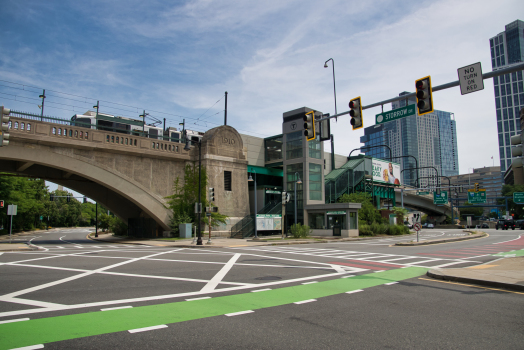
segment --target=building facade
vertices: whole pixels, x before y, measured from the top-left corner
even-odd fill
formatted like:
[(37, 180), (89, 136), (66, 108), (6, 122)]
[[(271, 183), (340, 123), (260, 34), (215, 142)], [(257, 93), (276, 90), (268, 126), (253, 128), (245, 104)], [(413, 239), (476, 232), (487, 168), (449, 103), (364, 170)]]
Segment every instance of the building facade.
[[(407, 185), (416, 186), (417, 176), (415, 168), (432, 167), (437, 169), (439, 176), (451, 176), (458, 175), (459, 164), (458, 158), (456, 124), (453, 113), (435, 110), (434, 112), (420, 116), (416, 115), (403, 118), (365, 128), (361, 141), (367, 149), (362, 152), (376, 158), (389, 159), (389, 150), (379, 145), (387, 145), (391, 150), (393, 161), (401, 164), (402, 174), (402, 183)], [(435, 170), (431, 168), (426, 168), (418, 170), (419, 186), (436, 186), (437, 182)], [(416, 104), (416, 99), (411, 99), (392, 102), (392, 109), (400, 108), (407, 105)], [(407, 92), (402, 92), (400, 96), (407, 94)]]
[[(520, 132), (519, 110), (524, 107), (524, 96), (523, 71), (520, 71), (493, 78), (498, 135), (500, 162), (500, 170), (503, 174), (511, 165), (511, 148), (510, 137)], [(519, 19), (506, 25), (504, 31), (489, 39), (493, 71), (510, 67), (513, 65), (524, 62), (524, 22)]]

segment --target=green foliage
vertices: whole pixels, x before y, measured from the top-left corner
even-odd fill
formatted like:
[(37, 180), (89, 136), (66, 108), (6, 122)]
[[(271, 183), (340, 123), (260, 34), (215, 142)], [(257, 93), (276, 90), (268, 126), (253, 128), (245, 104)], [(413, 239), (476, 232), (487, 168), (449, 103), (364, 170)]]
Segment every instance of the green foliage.
[(359, 211), (359, 228), (361, 223), (367, 224), (369, 225), (375, 222), (378, 223), (382, 223), (382, 218), (380, 214), (379, 210), (376, 209), (372, 203), (372, 198), (369, 193), (359, 192), (348, 194), (342, 195), (337, 202), (344, 203), (361, 203), (362, 207)]
[[(199, 168), (197, 163), (186, 164), (184, 171), (184, 182), (182, 186), (179, 176), (176, 178), (173, 185), (173, 195), (166, 197), (168, 206), (167, 207), (172, 210), (173, 214), (170, 222), (170, 226), (173, 233), (178, 234), (178, 224), (183, 223), (195, 223), (197, 220), (197, 214), (194, 213), (194, 205), (198, 202), (199, 174)], [(205, 167), (202, 167), (200, 185), (201, 190), (200, 201), (204, 207), (208, 207), (209, 203), (207, 199), (207, 183), (208, 179)], [(211, 226), (216, 227), (221, 224), (226, 224), (228, 216), (218, 213), (211, 213)], [(201, 217), (201, 224), (208, 222), (208, 218), (202, 212)]]
[[(502, 195), (512, 197), (508, 199), (508, 208), (510, 212), (515, 214), (515, 219), (520, 218), (524, 218), (524, 209), (522, 205), (523, 204), (515, 204), (513, 201), (513, 193), (516, 192), (524, 192), (524, 185), (503, 185), (502, 190)], [(504, 201), (501, 201), (501, 204), (504, 204)]]
[(308, 225), (303, 225), (300, 223), (295, 224), (291, 225), (290, 230), (291, 233), (294, 238), (304, 238), (309, 236), (312, 231)]
[(400, 207), (395, 207), (391, 210), (395, 213), (397, 221), (397, 224), (403, 224), (405, 219), (404, 219), (408, 212), (408, 210), (404, 208)]
[(471, 206), (471, 208), (461, 208), (460, 211), (461, 217), (466, 220), (466, 216), (472, 216), (470, 215), (477, 216), (482, 216), (483, 214), (483, 208), (481, 207), (475, 207), (472, 205), (468, 203), (464, 203), (465, 206)]
[(363, 224), (359, 226), (359, 234), (362, 236), (388, 235), (398, 235), (409, 234), (409, 230), (406, 226), (402, 225), (390, 225), (386, 224), (372, 223), (371, 225)]

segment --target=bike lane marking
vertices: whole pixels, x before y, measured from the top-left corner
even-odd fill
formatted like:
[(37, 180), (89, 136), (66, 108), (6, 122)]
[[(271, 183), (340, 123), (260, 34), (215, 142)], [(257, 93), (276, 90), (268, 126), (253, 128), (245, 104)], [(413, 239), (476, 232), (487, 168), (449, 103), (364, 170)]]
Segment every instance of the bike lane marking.
[(287, 287), (254, 293), (246, 293), (199, 300), (178, 302), (104, 311), (100, 311), (71, 315), (37, 319), (19, 322), (0, 324), (0, 349), (9, 349), (97, 335), (106, 334), (175, 323), (260, 309), (289, 304), (305, 300), (315, 299), (354, 291), (421, 276), (427, 272), (428, 268), (416, 267), (410, 267), (401, 269), (391, 270), (346, 278), (341, 278), (312, 284)]

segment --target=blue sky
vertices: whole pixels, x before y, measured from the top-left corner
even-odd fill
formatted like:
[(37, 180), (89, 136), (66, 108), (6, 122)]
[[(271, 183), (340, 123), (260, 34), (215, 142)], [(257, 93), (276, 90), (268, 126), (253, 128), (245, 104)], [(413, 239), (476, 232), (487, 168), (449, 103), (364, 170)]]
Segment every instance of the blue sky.
[[(46, 115), (69, 119), (74, 113), (84, 113), (100, 100), (100, 112), (137, 118), (144, 109), (157, 119), (167, 118), (167, 125), (176, 126), (185, 117), (188, 128), (204, 131), (223, 123), (224, 92), (228, 90), (228, 124), (247, 134), (264, 137), (281, 133), (282, 113), (303, 106), (334, 114), (332, 68), (323, 69), (324, 61), (333, 57), (335, 64), (338, 112), (347, 111), (350, 98), (361, 96), (364, 105), (396, 97), (401, 91), (414, 91), (414, 80), (431, 74), (434, 86), (457, 80), (457, 68), (481, 61), (484, 72), (491, 71), (488, 40), (524, 12), (524, 2), (511, 0), (489, 1), (304, 1), (288, 0), (244, 1), (89, 1), (23, 1), (1, 0), (2, 20), (0, 24), (0, 103), (13, 109), (37, 113), (41, 89), (46, 89)], [(485, 80), (485, 90), (462, 96), (458, 87), (435, 93), (435, 108), (456, 113), (460, 174), (483, 166), (498, 165), (498, 150), (492, 80)], [(332, 128), (336, 140), (335, 153), (346, 154), (359, 146), (363, 131), (351, 131), (348, 117), (342, 117)], [(364, 111), (364, 126), (374, 125), (374, 115), (381, 112), (378, 107)]]

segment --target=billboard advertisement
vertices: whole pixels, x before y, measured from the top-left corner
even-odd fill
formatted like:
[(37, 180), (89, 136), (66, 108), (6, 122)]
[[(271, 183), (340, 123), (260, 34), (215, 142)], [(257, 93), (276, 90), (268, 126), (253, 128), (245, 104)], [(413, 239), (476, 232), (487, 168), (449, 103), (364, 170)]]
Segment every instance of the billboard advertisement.
[(400, 166), (398, 163), (390, 162), (379, 159), (373, 158), (372, 161), (372, 174), (374, 182), (390, 184), (399, 185), (401, 184), (400, 179)]

